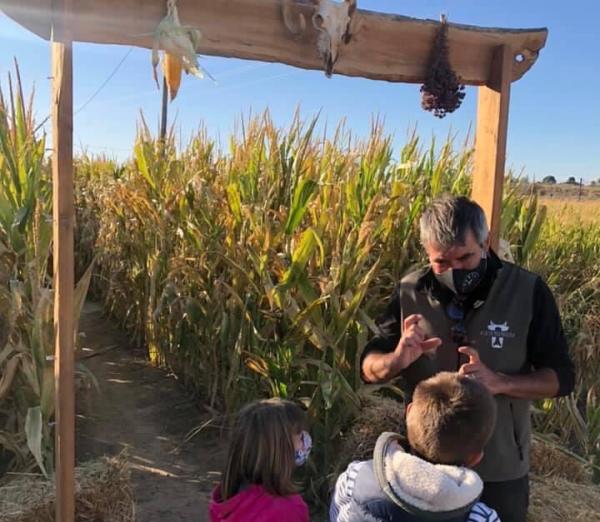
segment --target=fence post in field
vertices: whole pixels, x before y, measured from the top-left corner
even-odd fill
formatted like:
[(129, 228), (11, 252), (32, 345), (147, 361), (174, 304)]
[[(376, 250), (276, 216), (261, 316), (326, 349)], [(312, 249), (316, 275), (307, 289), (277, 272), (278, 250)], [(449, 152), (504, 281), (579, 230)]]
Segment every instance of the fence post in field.
[(163, 77), (162, 89), (161, 108), (160, 133), (160, 139), (164, 145), (166, 137), (167, 128), (168, 106), (168, 89), (166, 79), (166, 77)]
[(53, 21), (52, 66), (52, 137), (53, 141), (52, 164), (53, 188), (53, 237), (55, 357), (54, 361), (56, 417), (55, 445), (56, 522), (73, 522), (75, 513), (74, 490), (74, 476), (75, 452), (74, 337), (73, 297), (74, 291), (74, 259), (73, 216), (74, 210), (73, 187), (73, 104), (72, 75), (72, 45), (69, 16), (73, 0), (56, 0)]
[(499, 243), (501, 219), (501, 210), (507, 140), (508, 114), (511, 79), (514, 58), (512, 49), (505, 44), (496, 48), (492, 62), (488, 84), (479, 87), (478, 99), (472, 196), (484, 209), (490, 229), (491, 247), (497, 250)]

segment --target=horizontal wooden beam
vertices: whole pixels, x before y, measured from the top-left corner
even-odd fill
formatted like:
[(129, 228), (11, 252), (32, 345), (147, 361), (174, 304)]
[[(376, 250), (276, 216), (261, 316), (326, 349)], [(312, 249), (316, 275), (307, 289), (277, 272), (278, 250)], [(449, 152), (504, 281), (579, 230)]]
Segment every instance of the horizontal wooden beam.
[[(302, 68), (318, 70), (324, 68), (316, 52), (317, 31), (310, 22), (315, 5), (308, 0), (297, 0), (295, 9), (304, 14), (307, 23), (305, 32), (299, 37), (292, 35), (283, 23), (281, 0), (177, 0), (181, 23), (198, 27), (204, 33), (198, 51), (202, 54), (282, 63)], [(429, 55), (439, 22), (360, 10), (354, 13), (351, 26), (353, 37), (341, 52), (333, 73), (394, 82), (423, 83)], [(499, 46), (506, 46), (512, 52), (511, 81), (519, 79), (534, 63), (547, 38), (547, 29), (500, 29), (450, 24), (448, 32), (451, 64), (464, 83), (471, 85), (487, 84), (494, 52)], [(72, 29), (74, 41), (152, 47), (152, 32), (166, 12), (165, 0), (77, 0), (67, 22)], [(0, 9), (23, 26), (45, 39), (50, 39), (53, 0), (0, 0)]]

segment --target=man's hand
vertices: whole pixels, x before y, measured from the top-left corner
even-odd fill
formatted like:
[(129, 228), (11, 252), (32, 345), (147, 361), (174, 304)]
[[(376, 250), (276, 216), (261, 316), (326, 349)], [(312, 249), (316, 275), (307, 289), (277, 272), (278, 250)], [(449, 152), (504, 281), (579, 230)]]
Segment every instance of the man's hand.
[(419, 322), (424, 318), (419, 314), (414, 314), (405, 318), (403, 325), (403, 331), (402, 336), (394, 352), (398, 362), (398, 369), (403, 370), (418, 359), (422, 354), (435, 351), (442, 343), (440, 338), (433, 338), (427, 339), (425, 333), (419, 325)]
[(440, 338), (433, 338), (427, 339), (424, 332), (418, 323), (422, 320), (422, 316), (418, 314), (408, 316), (404, 321), (402, 336), (393, 352), (381, 353), (374, 352), (367, 355), (364, 360), (362, 366), (363, 375), (366, 381), (372, 383), (386, 382), (395, 377), (403, 370), (418, 359), (422, 354), (431, 352), (438, 348), (442, 342)]
[(473, 378), (482, 384), (494, 395), (504, 393), (504, 376), (491, 370), (480, 360), (478, 352), (473, 347), (467, 346), (458, 347), (458, 351), (468, 357), (470, 360), (459, 368), (459, 374)]

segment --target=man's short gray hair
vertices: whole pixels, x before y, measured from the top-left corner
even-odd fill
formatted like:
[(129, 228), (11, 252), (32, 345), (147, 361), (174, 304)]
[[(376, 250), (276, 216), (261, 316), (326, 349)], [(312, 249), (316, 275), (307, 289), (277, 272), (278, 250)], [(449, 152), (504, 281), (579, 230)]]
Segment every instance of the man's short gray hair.
[(443, 196), (434, 200), (424, 212), (420, 221), (420, 229), (421, 241), (422, 245), (433, 244), (445, 250), (457, 245), (464, 245), (466, 233), (472, 231), (479, 245), (483, 246), (488, 238), (489, 230), (483, 209), (478, 204), (466, 197)]

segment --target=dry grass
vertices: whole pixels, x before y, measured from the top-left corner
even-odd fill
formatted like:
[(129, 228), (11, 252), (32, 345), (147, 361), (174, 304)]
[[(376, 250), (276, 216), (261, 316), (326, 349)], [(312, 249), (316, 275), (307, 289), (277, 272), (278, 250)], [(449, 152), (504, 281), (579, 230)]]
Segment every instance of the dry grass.
[[(129, 471), (125, 457), (105, 458), (87, 463), (76, 470), (76, 522), (133, 522), (135, 518), (134, 502), (129, 480)], [(5, 522), (55, 522), (55, 494), (54, 483), (45, 479), (41, 476), (23, 476), (0, 485), (0, 521)]]
[(574, 483), (591, 484), (591, 471), (581, 461), (566, 453), (558, 447), (539, 439), (534, 438), (531, 449), (531, 469), (532, 473), (541, 477), (559, 477)]
[(589, 199), (581, 200), (566, 198), (561, 198), (557, 199), (542, 197), (540, 202), (547, 207), (549, 217), (558, 219), (562, 223), (566, 225), (578, 224), (580, 223), (584, 225), (596, 223), (600, 223), (600, 199)]
[(404, 413), (404, 405), (392, 399), (375, 396), (362, 397), (362, 409), (349, 430), (344, 434), (342, 446), (339, 456), (338, 467), (340, 472), (353, 460), (366, 460), (371, 458), (377, 437), (384, 431), (393, 431), (405, 434)]
[(531, 492), (528, 522), (545, 522), (558, 521), (573, 522), (577, 521), (586, 522), (600, 522), (600, 487), (596, 486), (574, 483), (560, 477), (541, 477), (532, 473), (531, 478)]

